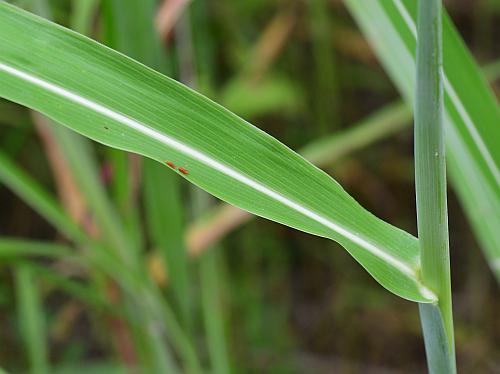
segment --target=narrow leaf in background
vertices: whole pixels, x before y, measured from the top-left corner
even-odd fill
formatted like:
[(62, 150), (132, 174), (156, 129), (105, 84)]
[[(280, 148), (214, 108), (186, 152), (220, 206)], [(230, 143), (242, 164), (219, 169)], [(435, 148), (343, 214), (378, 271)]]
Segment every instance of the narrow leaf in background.
[(41, 303), (40, 292), (38, 288), (39, 284), (35, 279), (29, 266), (25, 264), (21, 264), (16, 267), (15, 275), (19, 322), (21, 335), (24, 341), (24, 346), (28, 353), (27, 355), (30, 361), (31, 371), (32, 374), (44, 374), (49, 373), (48, 355), (47, 342), (45, 330), (45, 315)]

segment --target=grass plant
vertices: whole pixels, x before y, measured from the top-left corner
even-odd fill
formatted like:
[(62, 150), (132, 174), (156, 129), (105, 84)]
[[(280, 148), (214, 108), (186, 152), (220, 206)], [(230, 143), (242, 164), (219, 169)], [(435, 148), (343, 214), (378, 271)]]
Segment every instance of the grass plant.
[[(393, 89), (371, 69), (347, 62), (344, 54), (358, 54), (363, 61), (374, 59), (370, 52), (351, 46), (364, 42), (341, 13), (331, 14), (334, 5), (322, 0), (282, 5), (260, 35), (249, 21), (236, 22), (240, 13), (258, 21), (270, 5), (245, 2), (165, 2), (159, 11), (156, 0), (94, 0), (59, 2), (32, 0), (17, 3), (32, 13), (0, 0), (0, 119), (1, 126), (0, 181), (49, 224), (42, 239), (7, 233), (0, 236), (0, 261), (11, 275), (16, 304), (14, 312), (23, 362), (0, 355), (6, 369), (33, 373), (74, 372), (86, 366), (89, 372), (216, 373), (301, 370), (311, 357), (301, 353), (289, 328), (289, 314), (303, 324), (300, 289), (303, 263), (314, 263), (314, 276), (304, 278), (327, 292), (321, 273), (325, 262), (346, 261), (325, 247), (343, 247), (379, 285), (404, 300), (418, 303), (429, 372), (456, 373), (455, 330), (452, 311), (446, 173), (448, 164), (450, 180), (492, 270), (499, 276), (500, 148), (498, 144), (500, 110), (485, 78), (496, 80), (500, 74), (498, 62), (488, 65), (481, 73), (438, 0), (343, 1), (403, 97), (372, 111), (367, 117), (352, 114), (351, 92), (357, 100), (363, 76), (385, 95)], [(416, 216), (418, 236), (402, 221), (376, 217), (366, 207), (366, 199), (341, 175), (344, 169), (368, 187), (371, 200), (391, 201), (390, 193), (373, 193), (382, 183), (351, 158), (390, 138), (403, 138), (414, 112)], [(340, 319), (342, 306), (376, 305), (375, 286), (341, 288), (339, 278), (331, 278), (332, 287), (347, 296), (342, 303), (324, 309)], [(82, 341), (59, 348), (55, 341), (81, 322), (88, 325)], [(260, 222), (228, 234), (256, 215), (302, 232), (286, 231), (281, 226)], [(233, 109), (256, 123), (269, 114), (272, 124), (262, 130), (229, 110)], [(31, 164), (19, 157), (37, 135), (44, 147), (29, 149)], [(305, 83), (299, 79), (309, 63), (312, 69)], [(256, 44), (247, 45), (245, 33), (255, 34)], [(307, 46), (288, 45), (294, 37)], [(303, 134), (318, 136), (307, 143)], [(278, 130), (284, 120), (291, 129)], [(97, 355), (90, 350), (93, 346), (102, 348)], [(343, 128), (345, 118), (355, 125)], [(314, 124), (305, 130), (301, 120)], [(38, 154), (47, 155), (47, 160), (37, 161)], [(223, 201), (216, 206), (210, 194)], [(481, 35), (489, 33), (486, 27), (479, 27)], [(288, 305), (273, 304), (288, 299)], [(313, 52), (305, 57), (302, 48)]]

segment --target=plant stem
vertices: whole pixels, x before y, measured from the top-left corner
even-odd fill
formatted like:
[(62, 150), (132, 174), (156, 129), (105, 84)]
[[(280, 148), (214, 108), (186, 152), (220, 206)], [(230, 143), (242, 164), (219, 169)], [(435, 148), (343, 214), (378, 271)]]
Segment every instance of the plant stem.
[(441, 15), (442, 7), (441, 0), (421, 0), (419, 4), (417, 58), (417, 85), (415, 115), (415, 165), (418, 232), (421, 250), (422, 281), (437, 294), (439, 299), (437, 305), (420, 304), (420, 312), (427, 354), (429, 371), (433, 373), (452, 373), (456, 372), (455, 363), (451, 292), (446, 192), (446, 175), (443, 118), (442, 44)]

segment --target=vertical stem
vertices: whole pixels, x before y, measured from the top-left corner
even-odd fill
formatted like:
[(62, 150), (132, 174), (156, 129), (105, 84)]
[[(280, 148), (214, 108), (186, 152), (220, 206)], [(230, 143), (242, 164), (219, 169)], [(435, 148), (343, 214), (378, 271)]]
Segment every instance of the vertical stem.
[(421, 250), (422, 281), (438, 295), (439, 301), (436, 305), (420, 305), (420, 312), (424, 334), (429, 369), (431, 373), (448, 373), (456, 371), (455, 366), (449, 254), (447, 207), (446, 196), (446, 178), (443, 121), (442, 43), (441, 0), (419, 0), (417, 60), (417, 85), (415, 115), (415, 166), (418, 233)]

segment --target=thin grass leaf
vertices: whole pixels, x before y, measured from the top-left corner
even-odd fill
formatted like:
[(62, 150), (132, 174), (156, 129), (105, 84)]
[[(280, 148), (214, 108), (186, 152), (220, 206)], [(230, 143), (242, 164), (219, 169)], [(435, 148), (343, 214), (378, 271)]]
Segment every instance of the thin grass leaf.
[(168, 60), (163, 53), (160, 38), (155, 29), (154, 18), (157, 2), (149, 0), (144, 1), (132, 0), (102, 0), (103, 9), (104, 31), (104, 37), (105, 43), (125, 54), (146, 64), (159, 70), (168, 71)]
[(386, 288), (407, 299), (422, 302), (434, 301), (436, 296), (419, 281), (419, 245), (414, 237), (378, 219), (364, 209), (330, 177), (279, 142), (201, 95), (89, 39), (22, 11), (5, 3), (0, 3), (0, 96), (33, 108), (93, 139), (110, 146), (142, 154), (161, 162), (172, 161), (178, 174), (218, 197), (253, 213), (312, 234), (332, 239), (343, 245), (364, 268)]
[(83, 366), (86, 374), (127, 374), (128, 372), (126, 368), (118, 363), (110, 361), (111, 362), (101, 361), (103, 362), (91, 360), (90, 362), (86, 360), (84, 363), (68, 363), (60, 364), (53, 368), (52, 374), (73, 374), (79, 372), (81, 373)]
[(56, 139), (71, 169), (81, 191), (92, 213), (103, 241), (118, 253), (130, 264), (137, 264), (136, 255), (137, 250), (127, 239), (127, 235), (124, 228), (123, 223), (108, 197), (100, 179), (96, 159), (90, 143), (86, 139), (63, 127), (52, 123), (52, 129)]
[[(76, 176), (89, 203), (96, 215), (96, 218), (103, 230), (104, 242), (117, 251), (115, 252), (123, 262), (122, 267), (105, 256), (96, 255), (94, 261), (104, 266), (105, 273), (111, 275), (117, 282), (121, 282), (124, 272), (133, 272), (134, 275), (131, 280), (125, 287), (126, 292), (134, 294), (136, 299), (134, 305), (126, 303), (125, 308), (129, 316), (136, 314), (141, 314), (139, 326), (148, 325), (147, 329), (138, 329), (141, 334), (145, 334), (148, 346), (153, 355), (147, 368), (156, 372), (178, 372), (163, 338), (163, 328), (158, 327), (165, 324), (158, 316), (164, 308), (159, 306), (162, 295), (155, 295), (156, 300), (152, 300), (150, 304), (145, 306), (142, 297), (152, 292), (148, 288), (154, 286), (147, 283), (148, 276), (143, 262), (139, 260), (139, 254), (135, 245), (126, 242), (126, 233), (123, 225), (107, 196), (98, 178), (97, 170), (92, 152), (88, 147), (86, 140), (62, 127), (58, 127), (56, 131), (63, 130), (58, 135), (59, 143), (64, 150), (73, 169), (77, 172)], [(174, 333), (171, 339), (175, 342), (178, 338)], [(94, 252), (98, 252), (100, 248), (94, 248)], [(175, 325), (175, 320), (169, 323)]]
[(37, 283), (34, 277), (30, 266), (26, 264), (19, 264), (15, 270), (15, 278), (20, 329), (24, 342), (24, 346), (27, 352), (30, 365), (30, 372), (33, 374), (42, 374), (49, 373), (48, 352), (45, 330), (45, 317), (42, 306)]
[(174, 182), (170, 175), (165, 175), (164, 167), (153, 161), (147, 159), (145, 163), (144, 186), (144, 192), (146, 212), (146, 219), (153, 247), (160, 251), (164, 266), (168, 271), (169, 282), (174, 293), (176, 304), (179, 308), (179, 315), (185, 326), (191, 325), (190, 316), (192, 311), (187, 252), (184, 245), (184, 227), (182, 202), (178, 183)]
[[(0, 238), (0, 257), (7, 260), (20, 258), (18, 259), (25, 262), (19, 266), (28, 266), (25, 256), (36, 256), (53, 257), (74, 263), (91, 271), (101, 270), (122, 286), (124, 290), (130, 294), (130, 299), (135, 300), (136, 304), (145, 306), (142, 311), (126, 308), (122, 310), (117, 310), (116, 305), (112, 305), (100, 294), (80, 284), (65, 278), (39, 265), (29, 264), (31, 275), (43, 277), (64, 291), (90, 305), (101, 308), (110, 313), (125, 316), (130, 323), (132, 328), (136, 327), (139, 332), (147, 337), (141, 341), (151, 351), (157, 350), (148, 368), (156, 368), (160, 371), (177, 372), (176, 365), (172, 362), (167, 361), (169, 353), (160, 347), (165, 347), (161, 337), (164, 333), (163, 325), (164, 321), (173, 344), (181, 353), (182, 357), (193, 355), (190, 345), (177, 323), (172, 312), (159, 294), (145, 284), (141, 274), (131, 273), (127, 266), (111, 254), (99, 247), (95, 252), (84, 255), (73, 254), (72, 250), (66, 246), (49, 243), (10, 238)], [(196, 364), (191, 364), (195, 372), (197, 371)], [(159, 338), (160, 342), (153, 343)], [(145, 330), (144, 325), (149, 326)]]
[(219, 252), (220, 248), (214, 247), (200, 259), (200, 281), (203, 312), (204, 321), (207, 338), (207, 343), (213, 370), (214, 373), (229, 374), (231, 371), (228, 349), (226, 342), (224, 321), (225, 322), (220, 283)]
[[(0, 237), (0, 259), (5, 262), (12, 262), (15, 264), (19, 262), (28, 264), (33, 275), (40, 276), (49, 281), (69, 294), (93, 306), (104, 307), (109, 307), (107, 301), (98, 294), (96, 295), (95, 290), (71, 280), (64, 276), (60, 275), (52, 269), (48, 269), (46, 265), (38, 265), (30, 261), (32, 257), (41, 257), (66, 261), (75, 263), (85, 268), (91, 269), (92, 265), (86, 256), (77, 254), (74, 249), (64, 245), (50, 242), (45, 242), (5, 237)], [(114, 311), (118, 313), (119, 309)]]
[(299, 111), (303, 105), (303, 94), (291, 80), (275, 75), (269, 75), (257, 82), (251, 80), (246, 77), (236, 77), (229, 81), (223, 88), (219, 95), (220, 100), (227, 108), (241, 116), (255, 118), (261, 115), (280, 112), (295, 113)]
[(83, 243), (88, 241), (85, 234), (74, 224), (68, 215), (64, 211), (52, 195), (48, 192), (27, 174), (19, 168), (4, 154), (0, 151), (0, 181), (8, 187), (25, 202), (29, 205), (68, 238), (78, 243)]
[[(62, 275), (52, 269), (42, 265), (34, 264), (30, 264), (32, 270), (35, 275), (49, 282), (50, 285), (56, 289), (96, 309), (100, 312), (104, 312), (118, 316), (124, 315), (121, 309), (114, 307), (100, 294), (95, 292), (94, 285), (90, 285), (84, 282), (68, 278), (68, 275)], [(74, 261), (78, 261), (78, 257), (74, 256)]]
[(39, 256), (58, 257), (62, 257), (71, 255), (73, 251), (68, 246), (57, 244), (50, 242), (41, 242), (4, 237), (0, 237), (0, 258), (4, 259), (7, 258), (13, 258), (29, 256)]
[(314, 64), (314, 68), (312, 69), (314, 84), (314, 88), (316, 92), (314, 104), (315, 121), (321, 134), (323, 135), (338, 127), (339, 99), (340, 97), (339, 92), (336, 63), (334, 56), (334, 49), (332, 48), (331, 37), (333, 30), (331, 16), (329, 12), (330, 1), (324, 0), (312, 0), (308, 1), (309, 23), (309, 27), (312, 38), (312, 53)]
[(74, 30), (85, 35), (89, 34), (89, 30), (91, 29), (92, 17), (99, 5), (100, 0), (72, 0), (72, 9), (70, 19), (70, 27)]
[(400, 101), (396, 101), (385, 106), (380, 109), (375, 111), (363, 119), (344, 130), (315, 140), (305, 146), (300, 150), (300, 154), (312, 163), (320, 167), (325, 167), (330, 165), (344, 156), (349, 155), (374, 143), (380, 140), (385, 139), (401, 131), (411, 123), (411, 112), (407, 105)]
[(143, 341), (148, 344), (149, 353), (155, 352), (152, 362), (158, 367), (169, 365), (173, 367), (174, 363), (169, 361), (168, 357), (158, 357), (157, 354), (170, 355), (166, 350), (165, 345), (166, 337), (179, 355), (180, 359), (186, 366), (186, 370), (196, 373), (201, 372), (200, 366), (195, 350), (187, 336), (181, 327), (172, 309), (159, 290), (151, 282), (149, 278), (139, 271), (130, 271), (129, 267), (108, 251), (102, 250), (96, 250), (88, 255), (86, 259), (89, 265), (103, 272), (117, 282), (125, 292), (127, 300), (133, 300), (135, 304), (142, 307), (138, 309), (126, 308), (129, 321), (138, 326), (140, 334), (147, 333)]

